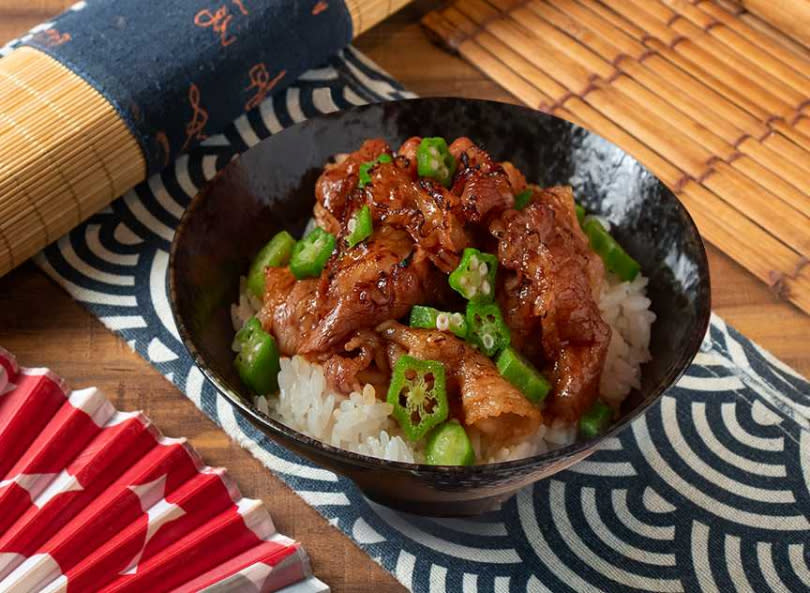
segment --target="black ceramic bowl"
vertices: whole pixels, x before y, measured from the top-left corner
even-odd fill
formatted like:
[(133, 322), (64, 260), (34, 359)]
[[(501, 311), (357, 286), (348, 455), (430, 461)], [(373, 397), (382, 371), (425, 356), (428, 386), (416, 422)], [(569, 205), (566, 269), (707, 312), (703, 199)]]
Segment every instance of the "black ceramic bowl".
[[(177, 229), (171, 252), (170, 287), (173, 313), (182, 339), (202, 371), (243, 415), (272, 438), (305, 457), (353, 479), (370, 498), (387, 505), (422, 514), (467, 515), (487, 511), (521, 487), (548, 476), (589, 455), (603, 439), (619, 431), (650, 406), (679, 377), (697, 353), (708, 324), (710, 312), (709, 274), (704, 248), (695, 225), (673, 194), (645, 168), (615, 145), (569, 122), (526, 108), (492, 102), (456, 99), (420, 99), (371, 105), (310, 119), (260, 143), (231, 163), (194, 198)], [(384, 137), (394, 147), (412, 135), (455, 137), (468, 136), (499, 160), (511, 160), (529, 179), (544, 185), (572, 184), (578, 200), (588, 209), (609, 218), (615, 236), (640, 263), (650, 282), (648, 292), (657, 319), (652, 328), (651, 350), (654, 359), (643, 367), (642, 387), (625, 401), (622, 418), (602, 437), (518, 461), (464, 468), (447, 468), (388, 462), (343, 451), (309, 438), (258, 412), (234, 371), (229, 306), (238, 299), (239, 276), (245, 274), (252, 255), (276, 232), (284, 228), (299, 237), (312, 213), (314, 184), (329, 156), (354, 150), (368, 137)]]

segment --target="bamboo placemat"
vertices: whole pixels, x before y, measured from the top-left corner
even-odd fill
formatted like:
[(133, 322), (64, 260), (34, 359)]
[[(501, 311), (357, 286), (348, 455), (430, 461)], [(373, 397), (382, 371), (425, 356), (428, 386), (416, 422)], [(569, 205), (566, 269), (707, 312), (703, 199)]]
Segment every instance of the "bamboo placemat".
[(455, 0), (444, 9), (427, 14), (422, 23), (445, 44), (462, 55), (525, 103), (593, 130), (627, 150), (677, 193), (696, 221), (704, 237), (806, 312), (810, 312), (810, 163), (810, 51), (750, 14), (740, 15), (733, 3), (703, 0)]

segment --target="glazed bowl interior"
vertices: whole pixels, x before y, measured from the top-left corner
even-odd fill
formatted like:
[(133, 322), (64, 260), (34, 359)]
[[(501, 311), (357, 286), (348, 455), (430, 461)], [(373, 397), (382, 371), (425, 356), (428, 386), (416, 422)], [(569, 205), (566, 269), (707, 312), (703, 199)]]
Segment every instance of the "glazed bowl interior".
[(694, 224), (673, 194), (638, 162), (611, 143), (571, 123), (525, 108), (492, 102), (455, 99), (421, 99), (371, 105), (308, 120), (259, 143), (231, 163), (195, 197), (182, 220), (173, 244), (170, 271), (172, 308), (184, 342), (204, 373), (254, 424), (292, 448), (323, 464), (407, 472), (440, 482), (449, 473), (490, 480), (539, 467), (591, 450), (600, 439), (579, 443), (525, 460), (467, 468), (447, 468), (386, 462), (338, 450), (307, 437), (257, 412), (234, 370), (229, 306), (238, 299), (239, 281), (256, 251), (277, 231), (284, 229), (299, 237), (312, 213), (315, 182), (327, 160), (335, 154), (353, 151), (367, 138), (384, 137), (394, 149), (409, 136), (468, 136), (499, 160), (511, 160), (531, 181), (542, 185), (571, 184), (578, 202), (611, 221), (612, 233), (640, 264), (649, 281), (648, 293), (657, 319), (652, 328), (651, 345), (652, 361), (644, 365), (641, 386), (624, 402), (621, 418), (602, 439), (619, 430), (656, 400), (686, 368), (698, 350), (709, 321), (709, 280), (704, 248)]

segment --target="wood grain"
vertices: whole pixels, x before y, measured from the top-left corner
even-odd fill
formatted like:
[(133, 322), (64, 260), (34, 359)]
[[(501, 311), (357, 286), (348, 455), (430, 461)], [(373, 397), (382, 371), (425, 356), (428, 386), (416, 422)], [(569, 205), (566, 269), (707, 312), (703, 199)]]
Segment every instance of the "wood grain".
[[(338, 593), (388, 593), (405, 589), (248, 454), (226, 436), (165, 379), (31, 264), (26, 264), (0, 280), (0, 344), (17, 354), (22, 364), (50, 366), (76, 387), (95, 385), (102, 389), (120, 409), (143, 409), (167, 435), (188, 437), (210, 465), (226, 466), (246, 496), (264, 499), (281, 530), (302, 541), (312, 557), (315, 572)], [(412, 90), (422, 95), (449, 95), (519, 102), (461, 59), (430, 44), (417, 21), (440, 2), (419, 0), (363, 35), (356, 45)], [(731, 324), (803, 374), (810, 375), (810, 317), (780, 301), (746, 271), (716, 249), (709, 247), (714, 310)], [(0, 0), (0, 43), (69, 5), (64, 0), (40, 0), (36, 2)]]

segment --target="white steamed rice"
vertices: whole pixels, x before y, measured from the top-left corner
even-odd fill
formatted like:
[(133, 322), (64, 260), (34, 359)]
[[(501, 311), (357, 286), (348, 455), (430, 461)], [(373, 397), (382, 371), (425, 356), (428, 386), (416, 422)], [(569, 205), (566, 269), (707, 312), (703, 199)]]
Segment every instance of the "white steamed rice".
[(269, 399), (270, 412), (292, 428), (337, 447), (392, 461), (415, 462), (415, 453), (402, 437), (395, 422), (391, 417), (393, 405), (377, 399), (374, 387), (366, 384), (361, 392), (353, 392), (348, 397), (330, 390), (321, 367), (308, 361), (302, 356), (282, 358), (279, 376), (279, 397)]
[[(319, 440), (347, 450), (391, 461), (418, 462), (423, 461), (423, 451), (408, 442), (391, 416), (392, 405), (377, 399), (373, 385), (364, 385), (362, 392), (353, 392), (348, 397), (329, 389), (321, 366), (300, 356), (282, 357), (279, 378), (280, 393), (277, 397), (256, 396), (254, 403), (259, 410), (278, 419), (292, 428)], [(646, 296), (647, 279), (640, 274), (633, 282), (621, 282), (614, 277), (607, 277), (600, 299), (599, 306), (604, 319), (613, 329), (599, 390), (603, 399), (613, 405), (619, 405), (633, 389), (640, 387), (641, 365), (650, 359), (649, 346), (650, 330), (656, 315), (648, 309), (651, 303)], [(478, 463), (491, 463), (528, 457), (573, 443), (576, 439), (576, 426), (556, 419), (549, 424), (542, 425), (537, 432), (517, 444), (492, 450), (487, 449), (476, 431), (469, 431)], [(245, 294), (244, 278), (240, 284), (240, 300), (231, 307), (232, 322), (236, 331), (257, 311), (261, 304), (256, 298)]]

